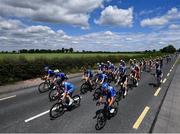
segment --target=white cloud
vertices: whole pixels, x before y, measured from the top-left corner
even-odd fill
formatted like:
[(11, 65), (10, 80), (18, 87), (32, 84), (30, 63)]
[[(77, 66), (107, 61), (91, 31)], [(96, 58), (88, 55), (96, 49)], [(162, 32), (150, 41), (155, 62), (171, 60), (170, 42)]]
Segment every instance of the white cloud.
[(17, 1), (9, 0), (1, 0), (0, 3), (0, 15), (3, 16), (11, 16), (22, 17), (26, 17), (34, 21), (47, 22), (65, 24), (70, 24), (75, 26), (79, 26), (85, 29), (89, 27), (88, 21), (90, 17), (90, 13), (97, 8), (101, 7), (103, 4), (104, 0), (49, 0), (51, 1), (45, 0), (15, 0)]
[[(71, 47), (75, 50), (80, 50), (103, 51), (137, 51), (149, 49), (159, 49), (169, 44), (174, 44), (176, 48), (180, 48), (180, 29), (172, 30), (171, 29), (157, 32), (143, 33), (117, 33), (110, 31), (106, 31), (94, 33), (86, 34), (87, 35), (71, 36), (67, 35), (64, 31), (60, 29), (57, 31), (53, 31), (50, 27), (46, 26), (39, 25), (35, 26), (17, 27), (19, 28), (9, 30), (5, 29), (0, 29), (0, 46), (1, 50), (8, 50), (31, 49), (61, 49), (62, 47), (67, 48)], [(8, 21), (5, 18), (4, 21)]]
[(22, 24), (19, 20), (15, 20), (11, 19), (5, 20), (4, 18), (0, 17), (0, 29), (4, 29), (8, 30), (17, 29), (17, 28), (25, 26), (25, 25)]
[(104, 31), (104, 35), (110, 36), (114, 34), (110, 31), (106, 31), (105, 33)]
[(142, 27), (149, 26), (160, 26), (168, 23), (168, 20), (165, 18), (162, 17), (160, 18), (146, 19), (141, 21), (141, 25)]
[(133, 22), (133, 9), (132, 7), (127, 9), (120, 9), (116, 6), (110, 6), (106, 7), (101, 13), (101, 15), (99, 19), (100, 20), (95, 20), (95, 22), (96, 24), (105, 25), (122, 26), (123, 27), (131, 27)]
[(172, 20), (175, 20), (180, 19), (180, 11), (178, 11), (178, 9), (174, 7), (175, 8), (173, 8), (166, 13), (165, 15), (158, 17), (151, 18), (151, 19), (149, 18), (142, 20), (140, 24), (141, 24), (142, 27), (149, 26), (163, 26), (167, 24)]
[(169, 26), (169, 29), (180, 29), (180, 25), (172, 24)]
[(25, 32), (32, 33), (56, 33), (52, 30), (50, 30), (52, 29), (46, 26), (39, 25), (37, 26), (31, 26), (25, 29)]

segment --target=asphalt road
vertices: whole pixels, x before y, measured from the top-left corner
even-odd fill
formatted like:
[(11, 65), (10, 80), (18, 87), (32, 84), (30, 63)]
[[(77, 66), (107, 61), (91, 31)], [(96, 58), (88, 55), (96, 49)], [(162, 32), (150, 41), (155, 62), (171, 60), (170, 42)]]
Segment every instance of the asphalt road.
[[(0, 132), (24, 132), (32, 133), (51, 132), (78, 132), (76, 133), (94, 132), (149, 132), (153, 127), (160, 104), (173, 77), (176, 66), (173, 67), (175, 60), (174, 58), (169, 64), (164, 64), (163, 71), (164, 74), (163, 79), (163, 83), (160, 88), (152, 86), (156, 83), (155, 77), (149, 73), (143, 71), (139, 86), (135, 88), (129, 89), (129, 93), (127, 97), (120, 102), (118, 112), (116, 116), (107, 121), (106, 125), (103, 129), (99, 130), (95, 130), (96, 119), (92, 119), (95, 115), (96, 111), (102, 108), (102, 106), (97, 107), (92, 99), (92, 93), (90, 92), (82, 96), (81, 106), (69, 112), (67, 112), (62, 116), (54, 120), (50, 120), (49, 111), (48, 111), (55, 102), (49, 102), (48, 96), (48, 92), (41, 94), (38, 92), (37, 87), (22, 90), (13, 92), (0, 96)], [(73, 83), (79, 88), (81, 84), (80, 77), (76, 77), (69, 80)], [(156, 93), (157, 96), (153, 95)]]

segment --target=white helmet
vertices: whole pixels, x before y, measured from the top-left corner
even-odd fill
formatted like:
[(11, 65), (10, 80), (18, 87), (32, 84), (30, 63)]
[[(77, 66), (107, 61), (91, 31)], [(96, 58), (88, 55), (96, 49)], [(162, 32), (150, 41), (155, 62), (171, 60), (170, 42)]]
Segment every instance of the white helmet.
[(56, 69), (55, 68), (54, 73), (59, 73), (59, 71), (60, 70)]

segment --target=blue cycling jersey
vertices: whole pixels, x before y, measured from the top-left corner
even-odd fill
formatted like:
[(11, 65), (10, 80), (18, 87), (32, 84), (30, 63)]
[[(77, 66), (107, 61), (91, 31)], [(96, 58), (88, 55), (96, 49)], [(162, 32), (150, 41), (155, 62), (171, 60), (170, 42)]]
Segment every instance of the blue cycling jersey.
[(62, 72), (57, 74), (56, 73), (55, 77), (58, 78), (64, 79), (66, 75), (64, 75), (66, 74)]
[(107, 75), (102, 73), (100, 74), (99, 74), (98, 78), (101, 80), (103, 80), (107, 78)]
[(54, 75), (55, 74), (53, 70), (49, 69), (48, 71), (48, 75)]
[(121, 66), (119, 68), (119, 72), (123, 74), (126, 72), (126, 67), (124, 66), (125, 67)]
[(109, 65), (109, 69), (113, 71), (115, 69), (114, 65), (110, 64), (112, 65)]
[(72, 90), (73, 89), (74, 91), (74, 85), (73, 84), (68, 82), (64, 82), (64, 86), (66, 91)]
[(108, 93), (107, 94), (103, 94), (104, 97), (105, 95), (107, 99), (113, 97), (117, 96), (116, 95), (116, 91), (114, 87), (110, 86), (108, 86)]

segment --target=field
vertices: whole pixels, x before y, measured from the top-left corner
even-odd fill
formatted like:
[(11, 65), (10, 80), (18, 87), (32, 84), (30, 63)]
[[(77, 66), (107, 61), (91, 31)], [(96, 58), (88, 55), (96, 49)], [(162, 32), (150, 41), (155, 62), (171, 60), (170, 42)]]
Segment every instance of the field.
[(0, 56), (0, 60), (5, 59), (9, 58), (8, 59), (14, 58), (17, 59), (21, 57), (25, 57), (25, 59), (29, 60), (33, 60), (37, 58), (43, 59), (42, 58), (48, 59), (59, 58), (61, 59), (65, 57), (75, 58), (84, 57), (84, 58), (87, 57), (95, 57), (100, 56), (104, 57), (109, 56), (127, 56), (131, 57), (139, 55), (143, 55), (142, 54), (136, 53), (113, 53), (115, 54), (111, 53), (89, 53), (85, 54), (81, 53), (44, 53), (40, 54), (42, 53), (38, 54), (39, 53), (29, 54), (30, 53), (26, 54), (2, 54), (1, 52)]

